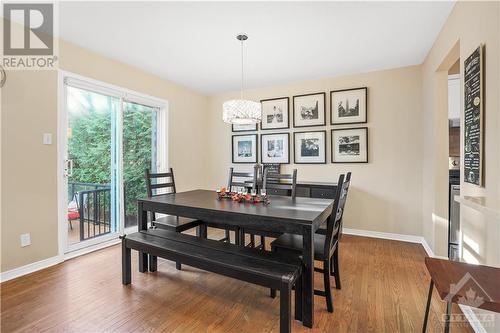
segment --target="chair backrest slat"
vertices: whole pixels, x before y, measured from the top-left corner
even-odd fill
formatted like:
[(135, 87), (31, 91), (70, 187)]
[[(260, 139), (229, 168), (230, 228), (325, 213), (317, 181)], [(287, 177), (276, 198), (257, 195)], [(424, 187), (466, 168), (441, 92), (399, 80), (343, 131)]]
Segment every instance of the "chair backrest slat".
[(244, 188), (250, 187), (253, 189), (257, 190), (257, 181), (258, 167), (257, 164), (254, 168), (253, 172), (235, 172), (233, 167), (229, 168), (228, 190), (232, 192), (234, 187)]
[(281, 174), (268, 172), (267, 167), (264, 172), (263, 184), (262, 185), (264, 189), (291, 190), (291, 197), (294, 198), (296, 197), (297, 171), (297, 169), (294, 169), (292, 174)]
[(334, 201), (334, 205), (330, 216), (327, 221), (327, 225), (326, 238), (325, 242), (324, 247), (325, 254), (329, 254), (332, 249), (335, 242), (339, 239), (342, 220), (349, 187), (350, 186), (351, 172), (348, 172), (346, 177), (342, 174), (339, 178), (337, 185), (337, 189)]
[[(146, 183), (147, 191), (147, 195), (150, 197), (161, 195), (166, 193), (157, 194), (159, 193), (153, 193), (153, 190), (163, 189), (163, 188), (167, 189), (167, 193), (176, 193), (176, 189), (174, 176), (172, 167), (170, 168), (168, 173), (151, 173), (149, 169), (145, 170)], [(160, 183), (159, 179), (161, 178), (165, 178), (167, 179), (161, 182)], [(153, 181), (154, 180), (157, 182), (153, 183)]]

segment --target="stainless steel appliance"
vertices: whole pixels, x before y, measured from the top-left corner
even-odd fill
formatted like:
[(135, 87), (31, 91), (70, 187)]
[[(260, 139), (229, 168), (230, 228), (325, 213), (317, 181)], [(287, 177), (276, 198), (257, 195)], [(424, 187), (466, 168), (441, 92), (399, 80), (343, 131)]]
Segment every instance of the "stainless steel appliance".
[(460, 238), (460, 207), (459, 203), (454, 200), (455, 196), (460, 196), (460, 181), (459, 170), (450, 170), (449, 187), (449, 228), (448, 251), (448, 255), (450, 260), (459, 261), (461, 256), (460, 249), (461, 249)]

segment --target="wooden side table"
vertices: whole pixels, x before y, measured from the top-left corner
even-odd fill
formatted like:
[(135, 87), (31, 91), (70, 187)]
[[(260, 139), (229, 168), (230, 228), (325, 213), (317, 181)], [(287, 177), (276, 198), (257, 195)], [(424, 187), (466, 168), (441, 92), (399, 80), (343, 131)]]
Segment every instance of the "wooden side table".
[(478, 308), (496, 312), (500, 312), (500, 268), (479, 265), (475, 265), (446, 260), (426, 257), (425, 262), (426, 266), (431, 278), (422, 332), (426, 332), (428, 318), (433, 289), (435, 287), (441, 299), (447, 301), (447, 309), (444, 332), (448, 333), (450, 324), (451, 307), (452, 303), (462, 304)]

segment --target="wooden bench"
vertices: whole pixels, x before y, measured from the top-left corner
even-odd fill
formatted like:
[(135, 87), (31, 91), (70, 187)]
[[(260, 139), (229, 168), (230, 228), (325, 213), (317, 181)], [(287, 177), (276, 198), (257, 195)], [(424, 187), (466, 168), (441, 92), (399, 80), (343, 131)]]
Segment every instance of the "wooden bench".
[(197, 268), (266, 287), (280, 290), (280, 332), (291, 332), (291, 290), (295, 285), (295, 318), (302, 321), (302, 262), (299, 257), (289, 256), (247, 248), (228, 243), (224, 243), (160, 229), (150, 229), (122, 236), (122, 283), (126, 285), (131, 283), (131, 249), (191, 266)]

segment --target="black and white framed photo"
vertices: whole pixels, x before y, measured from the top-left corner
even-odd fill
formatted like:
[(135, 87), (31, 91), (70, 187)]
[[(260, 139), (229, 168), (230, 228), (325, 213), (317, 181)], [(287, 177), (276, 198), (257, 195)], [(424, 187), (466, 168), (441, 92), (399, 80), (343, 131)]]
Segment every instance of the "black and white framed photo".
[(280, 98), (276, 98), (272, 99), (261, 100), (262, 114), (261, 130), (275, 129), (289, 128), (289, 97), (284, 97)]
[(294, 127), (301, 127), (322, 126), (326, 125), (326, 113), (325, 109), (326, 101), (326, 93), (315, 93), (313, 94), (309, 94), (303, 95), (293, 96), (293, 123)]
[(257, 134), (250, 134), (246, 135), (232, 135), (232, 163), (257, 163), (257, 156), (258, 152), (257, 141)]
[(257, 123), (253, 123), (255, 124), (248, 124), (244, 125), (238, 124), (232, 124), (232, 132), (237, 132), (252, 131), (256, 131), (257, 129)]
[(326, 164), (326, 131), (312, 131), (308, 132), (294, 132), (294, 162), (297, 164)]
[(332, 163), (368, 163), (368, 127), (362, 127), (360, 128), (334, 129), (331, 130)]
[(341, 124), (367, 123), (367, 90), (366, 86), (361, 88), (349, 89), (330, 91), (330, 119), (332, 125)]
[(271, 163), (288, 164), (290, 151), (289, 146), (289, 133), (275, 133), (271, 134), (261, 134), (261, 161), (263, 164), (267, 163)]

